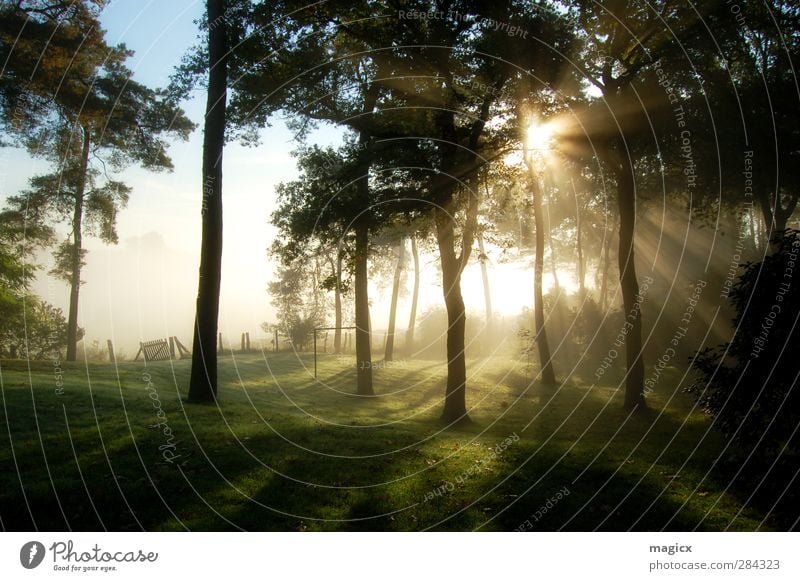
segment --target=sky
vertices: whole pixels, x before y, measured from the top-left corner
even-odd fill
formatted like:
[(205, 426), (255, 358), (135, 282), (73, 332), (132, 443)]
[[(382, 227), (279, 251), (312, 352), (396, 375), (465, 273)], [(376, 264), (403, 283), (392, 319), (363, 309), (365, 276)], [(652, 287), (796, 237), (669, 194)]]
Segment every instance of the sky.
[[(200, 90), (183, 108), (198, 127), (187, 142), (174, 142), (169, 149), (175, 168), (171, 173), (152, 173), (132, 166), (116, 176), (133, 188), (128, 206), (118, 217), (119, 245), (107, 246), (96, 239), (84, 238), (88, 254), (82, 281), (79, 320), (89, 341), (112, 339), (119, 350), (132, 357), (141, 341), (176, 335), (185, 345), (190, 345), (196, 295), (200, 240), (201, 164), (202, 124), (205, 94)], [(275, 185), (298, 177), (291, 151), (297, 146), (291, 132), (279, 120), (262, 132), (262, 144), (251, 149), (234, 142), (225, 147), (223, 170), (224, 240), (220, 327), (225, 341), (237, 342), (243, 331), (258, 339), (262, 322), (276, 322), (266, 289), (273, 271), (266, 252), (275, 234), (268, 220), (275, 207)], [(202, 16), (204, 2), (195, 0), (113, 0), (100, 17), (110, 43), (124, 43), (136, 53), (128, 63), (137, 81), (152, 87), (163, 87), (187, 50), (196, 43), (198, 31), (194, 21)], [(511, 313), (532, 302), (533, 291), (532, 270), (519, 264), (497, 264), (490, 253), (495, 311)], [(24, 189), (30, 177), (50, 171), (47, 164), (18, 149), (0, 148), (0, 199)], [(31, 290), (67, 312), (68, 286), (45, 275), (53, 260), (49, 253), (43, 253), (39, 261), (45, 267)], [(424, 256), (420, 311), (442, 304), (441, 281), (432, 256)], [(471, 265), (464, 274), (462, 286), (468, 310), (479, 312), (483, 310), (483, 291), (478, 265)], [(387, 285), (371, 284), (372, 325), (379, 330), (387, 323), (389, 299)], [(322, 129), (311, 137), (317, 143), (332, 143), (339, 133)], [(410, 300), (400, 300), (398, 321), (406, 321)]]

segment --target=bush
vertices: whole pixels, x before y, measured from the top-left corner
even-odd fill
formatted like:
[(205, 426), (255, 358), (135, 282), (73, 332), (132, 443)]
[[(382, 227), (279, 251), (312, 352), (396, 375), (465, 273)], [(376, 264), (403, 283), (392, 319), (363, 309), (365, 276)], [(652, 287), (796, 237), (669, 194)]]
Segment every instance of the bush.
[(44, 359), (59, 356), (61, 351), (65, 348), (67, 340), (67, 323), (61, 309), (55, 307), (33, 296), (28, 296), (24, 304), (24, 310), (21, 302), (19, 308), (0, 321), (0, 355), (11, 358)]
[(791, 454), (798, 451), (798, 438), (795, 431), (800, 423), (800, 394), (798, 387), (800, 340), (797, 319), (800, 308), (800, 233), (790, 229), (780, 242), (776, 251), (758, 263), (746, 263), (744, 272), (730, 291), (730, 300), (736, 312), (733, 323), (736, 330), (730, 342), (700, 352), (694, 365), (700, 376), (688, 390), (697, 396), (704, 409), (715, 417), (715, 425), (744, 452), (758, 451), (761, 461), (773, 461), (786, 446)]

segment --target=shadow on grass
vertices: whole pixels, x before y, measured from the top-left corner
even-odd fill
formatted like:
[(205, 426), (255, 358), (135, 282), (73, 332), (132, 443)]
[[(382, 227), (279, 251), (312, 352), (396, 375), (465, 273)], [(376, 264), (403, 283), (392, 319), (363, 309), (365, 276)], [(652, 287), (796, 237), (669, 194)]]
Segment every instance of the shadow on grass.
[[(491, 405), (474, 413), (475, 423), (441, 432), (439, 405), (411, 420), (378, 427), (368, 425), (440, 400), (444, 385), (438, 380), (418, 385), (416, 404), (402, 397), (359, 401), (328, 390), (328, 396), (303, 386), (296, 391), (336, 418), (347, 417), (353, 422), (336, 426), (272, 404), (267, 396), (257, 398), (258, 410), (252, 408), (230, 370), (221, 394), (222, 406), (183, 406), (173, 380), (184, 386), (185, 366), (175, 379), (167, 365), (150, 369), (175, 439), (174, 461), (166, 461), (160, 448), (169, 442), (157, 421), (136, 367), (128, 369), (121, 388), (112, 382), (89, 391), (74, 389), (56, 398), (49, 389), (32, 392), (21, 382), (9, 381), (4, 392), (8, 430), (0, 430), (0, 459), (5, 469), (0, 484), (0, 519), (5, 530), (139, 530), (509, 530), (525, 527), (534, 530), (707, 530), (756, 528), (765, 512), (741, 507), (747, 497), (738, 492), (722, 494), (727, 476), (710, 470), (722, 445), (704, 422), (677, 409), (627, 417), (614, 390), (568, 385), (552, 392), (538, 385), (499, 416)], [(492, 384), (488, 393), (510, 399), (526, 387), (513, 383), (501, 389)], [(429, 376), (427, 367), (397, 377), (410, 383)], [(513, 434), (519, 437), (497, 453), (497, 445)]]

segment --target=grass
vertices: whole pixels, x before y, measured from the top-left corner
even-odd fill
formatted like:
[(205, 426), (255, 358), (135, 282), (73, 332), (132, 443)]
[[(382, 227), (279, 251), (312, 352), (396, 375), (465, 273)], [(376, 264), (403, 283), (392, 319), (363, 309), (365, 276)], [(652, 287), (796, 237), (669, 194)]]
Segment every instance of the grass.
[(623, 411), (618, 390), (569, 382), (550, 392), (529, 381), (534, 369), (505, 357), (469, 361), (468, 403), (473, 424), (450, 429), (439, 421), (446, 369), (439, 361), (401, 361), (375, 370), (376, 397), (355, 397), (353, 357), (324, 356), (319, 363), (319, 381), (314, 381), (311, 356), (258, 353), (220, 358), (220, 407), (185, 403), (190, 361), (106, 364), (63, 364), (63, 393), (57, 388), (51, 362), (6, 361), (0, 369), (2, 396), (0, 519), (4, 530), (446, 530), (768, 530), (781, 527), (766, 512), (744, 504), (716, 464), (725, 445), (685, 394), (656, 392), (648, 398), (652, 411), (631, 416)]

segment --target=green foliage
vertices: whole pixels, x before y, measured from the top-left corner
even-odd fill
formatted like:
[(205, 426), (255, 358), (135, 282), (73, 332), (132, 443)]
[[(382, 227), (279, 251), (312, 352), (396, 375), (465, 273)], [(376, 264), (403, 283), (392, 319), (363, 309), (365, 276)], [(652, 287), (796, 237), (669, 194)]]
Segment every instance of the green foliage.
[(697, 356), (694, 365), (699, 372), (699, 378), (690, 389), (707, 412), (715, 417), (714, 425), (736, 444), (737, 449), (748, 454), (757, 451), (756, 457), (770, 465), (788, 448), (796, 454), (800, 449), (797, 427), (800, 422), (800, 390), (798, 386), (797, 354), (800, 350), (800, 328), (797, 319), (800, 308), (800, 286), (797, 274), (800, 269), (800, 232), (791, 229), (780, 241), (775, 253), (768, 255), (762, 262), (748, 263), (730, 293), (730, 300), (736, 312), (733, 322), (735, 333), (731, 341), (716, 347), (703, 349)]
[(17, 301), (12, 312), (0, 319), (0, 357), (20, 358), (37, 360), (46, 359), (58, 359), (67, 342), (67, 323), (62, 311), (33, 295)]
[(35, 250), (52, 241), (52, 231), (47, 227), (39, 227), (35, 222), (31, 223), (28, 218), (33, 210), (12, 202), (12, 208), (0, 213), (0, 357), (42, 359), (56, 356), (66, 343), (66, 322), (61, 310), (29, 293), (28, 287), (39, 267), (33, 262)]
[(135, 162), (152, 171), (172, 168), (163, 136), (170, 135), (186, 139), (195, 126), (164, 92), (148, 88), (132, 79), (133, 72), (125, 66), (125, 61), (134, 54), (123, 45), (111, 46), (107, 44), (92, 3), (84, 1), (70, 2), (75, 9), (55, 12), (49, 17), (41, 17), (34, 2), (3, 2), (3, 25), (0, 29), (0, 57), (7, 65), (4, 69), (0, 86), (0, 119), (6, 132), (32, 153), (67, 167), (77, 157), (86, 138), (92, 142), (92, 155), (117, 170)]
[(325, 326), (325, 303), (319, 283), (319, 272), (314, 270), (319, 266), (311, 259), (296, 259), (290, 263), (277, 266), (275, 279), (269, 283), (268, 290), (275, 308), (278, 320), (277, 329), (283, 334), (289, 337), (296, 349), (301, 350), (307, 348), (315, 327)]
[[(73, 256), (75, 251), (75, 245), (68, 240), (65, 240), (60, 243), (53, 252), (54, 266), (47, 272), (56, 278), (67, 283), (71, 283), (74, 276)], [(85, 259), (88, 251), (82, 248), (80, 251), (80, 270), (87, 264)], [(82, 285), (85, 281), (80, 280), (76, 283)]]

